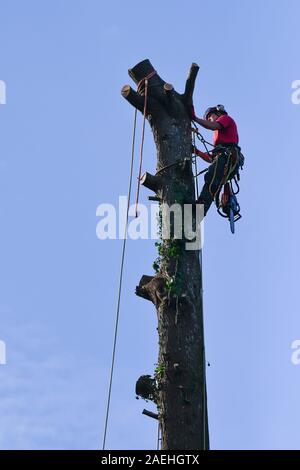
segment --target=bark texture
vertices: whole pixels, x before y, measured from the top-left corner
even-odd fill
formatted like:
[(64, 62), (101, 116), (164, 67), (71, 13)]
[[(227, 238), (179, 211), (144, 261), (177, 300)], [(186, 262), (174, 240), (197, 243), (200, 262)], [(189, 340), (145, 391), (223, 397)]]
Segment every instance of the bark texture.
[[(185, 240), (176, 240), (172, 238), (158, 244), (160, 259), (156, 267), (156, 274), (152, 276), (143, 275), (136, 289), (136, 295), (152, 302), (156, 307), (158, 322), (159, 346), (158, 364), (154, 378), (156, 385), (155, 396), (162, 433), (162, 450), (200, 450), (209, 448), (205, 372), (205, 360), (202, 303), (202, 283), (199, 256), (199, 251), (189, 251), (185, 249)], [(152, 130), (157, 152), (157, 175), (143, 174), (141, 183), (153, 192), (160, 202), (171, 205), (195, 201), (195, 193), (191, 157), (191, 123), (189, 115), (189, 108), (192, 104), (194, 86), (199, 67), (192, 63), (183, 95), (176, 92), (171, 84), (165, 82), (157, 73), (151, 76), (148, 83), (147, 118)], [(128, 85), (122, 88), (122, 96), (131, 104), (142, 112), (144, 107), (144, 87), (140, 85), (139, 94)], [(128, 71), (136, 85), (155, 70), (149, 60), (144, 60)]]

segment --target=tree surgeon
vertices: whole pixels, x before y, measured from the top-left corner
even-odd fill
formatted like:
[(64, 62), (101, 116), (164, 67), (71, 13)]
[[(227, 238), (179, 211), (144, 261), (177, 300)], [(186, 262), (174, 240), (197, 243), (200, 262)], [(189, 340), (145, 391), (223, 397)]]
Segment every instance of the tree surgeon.
[(214, 131), (213, 140), (214, 148), (212, 153), (205, 153), (194, 148), (195, 153), (207, 162), (211, 164), (205, 176), (205, 183), (197, 202), (204, 205), (204, 214), (205, 216), (214, 200), (219, 208), (219, 198), (220, 192), (225, 183), (238, 174), (240, 166), (242, 166), (243, 159), (239, 145), (239, 137), (236, 123), (233, 118), (229, 116), (223, 105), (218, 105), (213, 107), (208, 108), (205, 113), (203, 119), (196, 117), (193, 106), (191, 109), (191, 118), (196, 122), (206, 129)]

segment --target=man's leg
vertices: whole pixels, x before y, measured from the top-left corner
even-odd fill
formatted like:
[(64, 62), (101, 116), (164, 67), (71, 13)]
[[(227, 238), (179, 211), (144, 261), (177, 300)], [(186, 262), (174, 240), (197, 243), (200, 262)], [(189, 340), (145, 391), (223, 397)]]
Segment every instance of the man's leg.
[(228, 156), (222, 155), (216, 159), (215, 162), (210, 165), (209, 169), (205, 175), (205, 183), (203, 187), (200, 195), (196, 203), (204, 204), (204, 216), (205, 216), (211, 205), (214, 200), (214, 198), (219, 189), (224, 176), (225, 167)]

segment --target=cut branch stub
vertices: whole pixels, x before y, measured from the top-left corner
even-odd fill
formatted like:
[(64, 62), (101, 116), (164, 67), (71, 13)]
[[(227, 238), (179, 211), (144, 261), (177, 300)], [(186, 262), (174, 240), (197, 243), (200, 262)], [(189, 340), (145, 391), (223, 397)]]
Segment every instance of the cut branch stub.
[(142, 176), (140, 180), (141, 185), (145, 186), (146, 187), (154, 192), (156, 192), (160, 189), (161, 185), (161, 177), (153, 175), (147, 172), (145, 172)]
[(146, 288), (147, 284), (148, 284), (153, 280), (153, 276), (151, 276), (143, 275), (138, 286), (136, 286), (136, 292), (135, 290), (136, 295), (150, 301), (152, 301), (152, 299), (149, 293)]
[(132, 69), (127, 70), (129, 75), (136, 84), (137, 84), (143, 79), (149, 75), (153, 72), (155, 72), (154, 68), (148, 58), (136, 64)]
[(161, 303), (165, 301), (168, 297), (168, 291), (167, 293), (165, 278), (161, 274), (157, 274), (159, 275), (151, 276), (143, 275), (140, 281), (139, 286), (136, 287), (136, 295), (148, 300), (152, 301), (157, 308), (158, 308)]
[(199, 66), (195, 63), (192, 63), (191, 67), (190, 68), (189, 75), (186, 81), (186, 83), (184, 95), (185, 100), (187, 105), (192, 106), (193, 102), (193, 95), (196, 78), (199, 70)]
[(121, 91), (122, 96), (126, 99), (129, 103), (140, 111), (143, 112), (144, 106), (144, 99), (145, 98), (140, 95), (128, 85), (124, 85)]
[(137, 380), (136, 385), (136, 395), (146, 400), (150, 400), (156, 402), (156, 396), (157, 392), (156, 387), (156, 382), (154, 378), (149, 375), (143, 375)]
[(142, 413), (142, 414), (157, 420), (159, 419), (159, 415), (156, 413), (154, 413), (145, 409), (144, 409)]
[(137, 64), (133, 68), (128, 71), (129, 75), (132, 79), (137, 85), (141, 85), (139, 93), (143, 96), (145, 88), (144, 86), (141, 86), (145, 83), (143, 81), (148, 77), (148, 90), (147, 107), (149, 110), (150, 114), (156, 114), (162, 111), (162, 109), (160, 101), (165, 99), (165, 95), (164, 88), (165, 81), (157, 74), (154, 68), (148, 59), (146, 59)]
[[(133, 68), (128, 71), (129, 75), (132, 79), (137, 85), (143, 80), (149, 77), (148, 85), (150, 89), (148, 94), (152, 96), (150, 97), (156, 98), (163, 94), (163, 87), (165, 83), (161, 78), (156, 72), (154, 68), (148, 59), (146, 59), (137, 64)], [(151, 94), (150, 92), (151, 89)]]
[(164, 89), (166, 94), (171, 93), (169, 92), (173, 91), (174, 88), (172, 84), (166, 83), (164, 85)]

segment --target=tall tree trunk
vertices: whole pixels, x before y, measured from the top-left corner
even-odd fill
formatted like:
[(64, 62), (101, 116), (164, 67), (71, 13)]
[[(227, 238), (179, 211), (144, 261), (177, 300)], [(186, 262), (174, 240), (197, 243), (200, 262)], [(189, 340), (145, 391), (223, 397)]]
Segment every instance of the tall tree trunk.
[[(179, 240), (173, 237), (169, 240), (162, 240), (158, 245), (160, 259), (155, 266), (157, 273), (153, 276), (142, 276), (136, 291), (137, 295), (153, 302), (157, 310), (159, 341), (159, 352), (157, 368), (152, 381), (152, 393), (148, 394), (156, 403), (162, 432), (162, 449), (198, 450), (209, 449), (205, 371), (205, 359), (202, 304), (202, 275), (199, 258), (199, 250), (186, 250), (185, 239)], [(178, 93), (156, 73), (149, 60), (144, 60), (129, 70), (129, 74), (136, 84), (148, 76), (147, 118), (152, 130), (157, 150), (157, 172), (155, 176), (145, 172), (141, 181), (144, 186), (155, 192), (162, 208), (162, 203), (171, 206), (176, 203), (182, 207), (186, 203), (195, 201), (195, 192), (191, 158), (192, 154), (191, 123), (189, 115), (189, 108), (192, 104), (194, 86), (199, 67), (192, 64), (183, 95)], [(141, 85), (137, 93), (128, 84), (122, 88), (122, 95), (135, 107), (143, 113), (145, 97), (145, 87)], [(163, 225), (167, 223), (165, 211), (160, 211)]]

